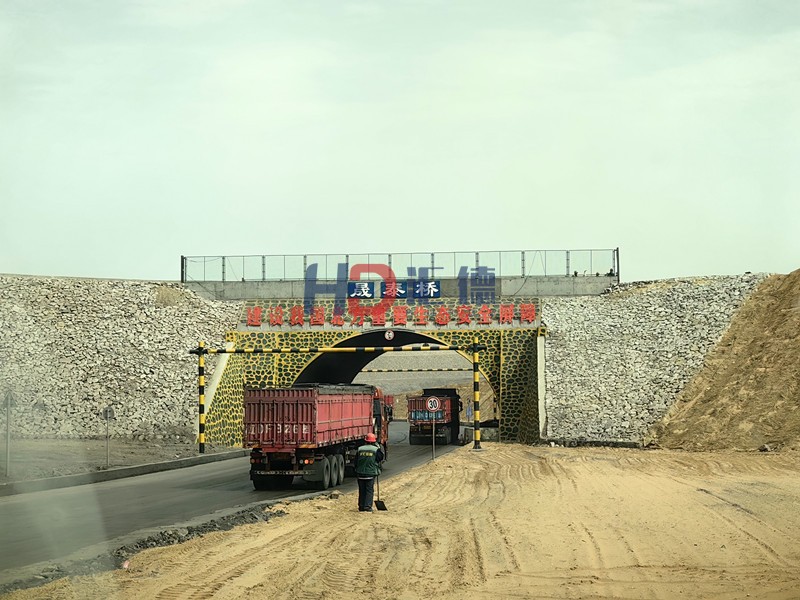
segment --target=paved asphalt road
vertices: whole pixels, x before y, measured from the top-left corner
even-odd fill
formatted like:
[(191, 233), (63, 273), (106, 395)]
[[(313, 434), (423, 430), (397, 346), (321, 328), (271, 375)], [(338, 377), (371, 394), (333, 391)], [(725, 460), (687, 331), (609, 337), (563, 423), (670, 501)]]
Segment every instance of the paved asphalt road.
[[(22, 494), (0, 498), (0, 582), (15, 577), (14, 570), (45, 561), (56, 561), (79, 558), (113, 550), (153, 531), (204, 516), (220, 510), (244, 506), (251, 503), (305, 494), (311, 491), (297, 484), (293, 490), (270, 492), (255, 492), (248, 478), (249, 460), (246, 456), (234, 459), (94, 484)], [(384, 470), (384, 479), (431, 459), (431, 448), (427, 446), (410, 446), (407, 441), (408, 423), (395, 421), (390, 429), (389, 459)], [(349, 491), (357, 489), (355, 480), (349, 478), (338, 489)], [(454, 447), (437, 447), (437, 456)]]

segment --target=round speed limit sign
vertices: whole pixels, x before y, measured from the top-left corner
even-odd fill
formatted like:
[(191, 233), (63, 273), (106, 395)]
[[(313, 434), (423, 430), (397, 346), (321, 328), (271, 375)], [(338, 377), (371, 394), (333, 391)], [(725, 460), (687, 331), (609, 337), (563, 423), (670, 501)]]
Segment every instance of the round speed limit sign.
[(437, 412), (440, 408), (440, 401), (437, 397), (433, 396), (427, 399), (427, 405), (428, 411), (433, 412)]

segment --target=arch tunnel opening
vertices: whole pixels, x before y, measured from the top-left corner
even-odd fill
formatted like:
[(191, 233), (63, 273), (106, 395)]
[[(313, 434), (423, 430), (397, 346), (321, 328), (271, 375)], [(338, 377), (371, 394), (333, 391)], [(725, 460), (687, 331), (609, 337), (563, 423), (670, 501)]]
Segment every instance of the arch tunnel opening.
[[(296, 383), (351, 383), (367, 364), (387, 353), (383, 352), (356, 352), (344, 354), (325, 353), (315, 358), (298, 376)], [(347, 339), (336, 345), (336, 347), (373, 347), (388, 346), (395, 347), (416, 344), (425, 344), (438, 345), (442, 343), (432, 337), (411, 331), (400, 331), (392, 330), (394, 338), (388, 341), (385, 336), (386, 330), (375, 330)]]
[[(362, 382), (380, 386), (388, 393), (394, 394), (439, 387), (461, 387), (465, 407), (463, 417), (466, 423), (472, 420), (472, 385), (471, 358), (456, 351), (416, 352), (379, 352), (329, 353), (319, 354), (298, 376), (295, 383), (355, 383), (357, 378)], [(451, 356), (450, 364), (470, 368), (460, 373), (426, 373), (424, 369), (410, 369), (410, 372), (392, 378), (397, 389), (386, 381), (388, 375), (381, 373), (364, 373), (366, 366), (381, 357), (389, 357), (400, 360), (413, 357), (412, 362), (419, 364), (421, 359), (429, 363), (432, 353), (438, 357)], [(394, 338), (388, 341), (385, 336), (387, 329), (379, 329), (363, 333), (338, 343), (335, 347), (369, 347), (418, 345), (425, 344), (435, 345), (446, 344), (428, 335), (414, 331), (392, 329)], [(498, 398), (484, 374), (479, 373), (481, 394), (482, 416), (496, 422), (500, 415)], [(405, 375), (405, 381), (398, 381)]]

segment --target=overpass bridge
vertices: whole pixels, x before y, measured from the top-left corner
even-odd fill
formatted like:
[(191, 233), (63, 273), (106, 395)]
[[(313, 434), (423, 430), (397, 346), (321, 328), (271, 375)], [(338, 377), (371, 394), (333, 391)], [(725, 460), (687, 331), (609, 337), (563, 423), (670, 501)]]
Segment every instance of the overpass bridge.
[[(493, 390), (499, 414), (499, 436), (502, 441), (535, 442), (544, 432), (544, 348), (547, 330), (541, 318), (540, 297), (551, 295), (596, 295), (619, 281), (619, 254), (617, 249), (576, 251), (527, 251), (516, 253), (434, 253), (407, 255), (309, 255), (274, 257), (182, 257), (182, 282), (202, 295), (213, 299), (243, 301), (238, 326), (226, 334), (225, 342), (236, 349), (275, 348), (394, 347), (416, 345), (470, 346), (476, 340), (481, 345), (480, 372)], [(329, 353), (287, 352), (283, 353), (243, 353), (226, 355), (213, 387), (213, 398), (205, 423), (205, 439), (211, 443), (234, 445), (241, 443), (241, 408), (244, 387), (279, 387), (308, 382), (350, 383), (382, 353)], [(460, 352), (466, 368), (472, 359), (466, 352)], [(468, 255), (470, 264), (459, 264)]]
[[(431, 280), (440, 281), (442, 297), (466, 297), (474, 289), (494, 297), (519, 296), (568, 296), (597, 295), (620, 280), (619, 249), (544, 250), (367, 254), (242, 255), (230, 256), (181, 256), (181, 283), (201, 296), (215, 300), (246, 300), (254, 298), (302, 298), (310, 292), (325, 296), (335, 296), (338, 290), (344, 295), (351, 267), (358, 264), (374, 267), (388, 267), (398, 281)], [(360, 275), (362, 280), (382, 280), (379, 273), (367, 270)]]

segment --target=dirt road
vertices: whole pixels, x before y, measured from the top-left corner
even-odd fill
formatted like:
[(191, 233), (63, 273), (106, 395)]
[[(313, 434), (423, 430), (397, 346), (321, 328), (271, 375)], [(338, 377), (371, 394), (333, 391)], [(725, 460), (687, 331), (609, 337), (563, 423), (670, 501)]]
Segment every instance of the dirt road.
[(8, 594), (9, 599), (138, 598), (181, 599), (339, 599), (365, 597), (386, 599), (611, 598), (754, 598), (787, 599), (800, 597), (800, 456), (796, 453), (695, 453), (617, 449), (538, 447), (485, 443), (481, 453), (467, 447), (382, 483), (380, 492), (390, 511), (359, 514), (353, 494), (286, 504), (287, 516), (210, 535), (177, 546), (148, 550), (131, 558), (128, 568), (89, 577), (60, 580), (43, 587)]

